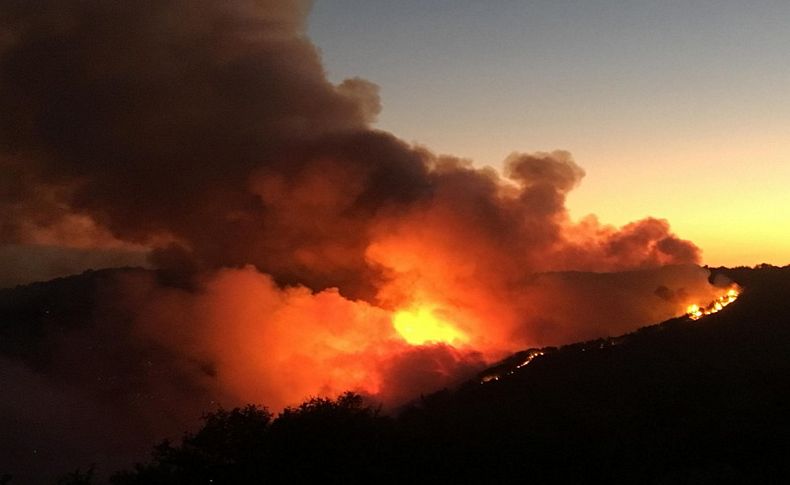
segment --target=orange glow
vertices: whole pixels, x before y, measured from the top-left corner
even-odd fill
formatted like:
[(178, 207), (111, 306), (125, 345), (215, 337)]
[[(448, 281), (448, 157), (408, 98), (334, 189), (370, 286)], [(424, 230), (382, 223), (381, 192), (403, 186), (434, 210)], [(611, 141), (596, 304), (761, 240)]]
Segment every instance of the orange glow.
[[(513, 375), (517, 369), (520, 369), (530, 364), (533, 360), (546, 354), (543, 350), (531, 349), (527, 354), (525, 358), (517, 365), (506, 372), (506, 375)], [(488, 374), (482, 377), (480, 381), (481, 384), (487, 383), (493, 381), (497, 381), (502, 378), (503, 374), (499, 372), (495, 373)]]
[(394, 328), (405, 341), (412, 345), (420, 345), (428, 343), (439, 343), (456, 344), (468, 342), (468, 337), (450, 323), (437, 315), (435, 307), (429, 306), (418, 306), (411, 309), (398, 311), (393, 314), (392, 321)]
[(529, 364), (536, 358), (544, 355), (544, 352), (539, 350), (534, 350), (530, 352), (527, 356), (521, 363), (516, 366), (517, 369), (521, 368)]
[[(151, 274), (131, 276), (123, 281), (123, 293), (129, 295), (129, 305), (139, 309), (135, 327), (140, 336), (181, 351), (184, 361), (210, 365), (214, 375), (197, 370), (207, 386), (217, 386), (226, 403), (264, 402), (273, 410), (296, 404), (309, 395), (334, 396), (351, 389), (394, 407), (419, 395), (456, 384), (520, 349), (573, 342), (606, 334), (623, 334), (639, 326), (677, 316), (692, 301), (713, 301), (723, 290), (709, 286), (709, 271), (694, 267), (671, 267), (654, 271), (597, 276), (566, 274), (547, 274), (511, 289), (493, 277), (502, 273), (482, 270), (493, 265), (466, 266), (451, 264), (453, 253), (448, 249), (421, 260), (417, 257), (400, 271), (393, 271), (381, 294), (390, 297), (382, 304), (349, 299), (333, 288), (316, 292), (305, 287), (279, 287), (272, 277), (252, 267), (219, 270), (206, 276), (200, 294), (161, 286)], [(542, 351), (527, 353), (510, 371), (530, 364)], [(659, 283), (684, 290), (657, 297), (655, 291)], [(393, 239), (392, 250), (380, 254), (392, 258), (399, 247)], [(619, 306), (608, 305), (611, 295), (618, 295)], [(623, 320), (624, 326), (604, 326), (607, 322)], [(719, 301), (722, 305), (738, 292), (734, 290)]]
[(727, 293), (718, 297), (714, 301), (703, 307), (697, 304), (688, 305), (686, 312), (689, 318), (693, 320), (697, 320), (704, 316), (718, 312), (737, 299), (739, 295), (739, 290), (735, 287), (728, 289)]

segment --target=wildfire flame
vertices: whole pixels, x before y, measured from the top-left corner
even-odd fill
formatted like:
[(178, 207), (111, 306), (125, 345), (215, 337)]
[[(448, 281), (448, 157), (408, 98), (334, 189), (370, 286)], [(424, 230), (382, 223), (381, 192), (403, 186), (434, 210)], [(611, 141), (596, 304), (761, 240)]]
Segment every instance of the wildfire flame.
[(543, 350), (535, 349), (531, 349), (526, 355), (521, 362), (516, 365), (505, 372), (496, 372), (490, 373), (481, 377), (480, 383), (483, 384), (493, 381), (497, 381), (505, 375), (513, 375), (518, 370), (530, 364), (535, 359), (546, 354)]
[(689, 305), (686, 310), (688, 317), (692, 320), (697, 320), (704, 316), (718, 312), (738, 298), (739, 294), (739, 290), (736, 288), (730, 288), (727, 293), (717, 298), (706, 306), (702, 306), (695, 304)]
[(528, 355), (521, 363), (516, 366), (517, 369), (521, 368), (529, 364), (536, 358), (544, 355), (545, 353), (543, 351), (539, 350), (532, 350)]
[(468, 341), (468, 337), (451, 323), (440, 316), (441, 312), (435, 307), (427, 305), (398, 311), (393, 314), (392, 321), (393, 326), (400, 336), (411, 345), (420, 345), (428, 343), (446, 343), (452, 345), (462, 344)]

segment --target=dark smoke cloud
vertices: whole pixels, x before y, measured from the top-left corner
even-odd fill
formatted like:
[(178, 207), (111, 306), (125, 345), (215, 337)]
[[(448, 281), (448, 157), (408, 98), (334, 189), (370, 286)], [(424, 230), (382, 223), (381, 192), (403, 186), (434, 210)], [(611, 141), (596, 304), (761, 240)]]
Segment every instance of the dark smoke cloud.
[[(304, 35), (304, 2), (210, 1), (103, 2), (95, 1), (3, 2), (3, 47), (0, 59), (1, 165), (16, 182), (2, 186), (4, 242), (39, 243), (40, 234), (79, 216), (95, 226), (92, 230), (62, 230), (49, 238), (61, 243), (103, 246), (113, 240), (146, 245), (161, 253), (153, 260), (164, 265), (178, 252), (177, 262), (192, 258), (194, 267), (210, 268), (251, 263), (286, 283), (305, 283), (315, 288), (338, 286), (350, 295), (371, 296), (374, 276), (365, 260), (371, 224), (378, 216), (429, 205), (438, 197), (448, 197), (479, 214), (474, 223), (512, 233), (508, 246), (526, 240), (543, 249), (558, 240), (565, 195), (585, 173), (563, 152), (536, 155), (512, 154), (506, 162), (506, 174), (522, 188), (512, 199), (503, 198), (500, 180), (458, 162), (437, 162), (436, 157), (368, 127), (380, 109), (376, 86), (356, 77), (335, 86), (327, 81), (316, 49)], [(667, 237), (667, 228), (643, 225), (610, 237), (602, 251), (612, 261), (626, 253), (630, 264), (696, 261), (695, 247)]]
[[(105, 254), (107, 259), (84, 259), (89, 265), (138, 260), (144, 252), (161, 273), (129, 273), (95, 291), (84, 327), (45, 330), (50, 365), (42, 367), (23, 355), (0, 369), (22, 396), (5, 406), (14, 414), (55, 382), (54, 402), (98, 404), (148, 437), (178, 428), (213, 400), (229, 405), (256, 400), (280, 408), (312, 394), (326, 395), (350, 389), (393, 403), (453, 382), (514, 349), (620, 332), (682, 311), (683, 298), (709, 293), (705, 272), (693, 267), (641, 275), (641, 285), (624, 276), (608, 285), (572, 277), (534, 276), (547, 270), (620, 271), (699, 262), (699, 248), (673, 234), (666, 221), (650, 218), (614, 229), (591, 216), (577, 223), (569, 219), (564, 200), (585, 174), (568, 152), (514, 153), (506, 159), (504, 174), (409, 144), (371, 126), (381, 108), (376, 85), (356, 77), (334, 85), (327, 80), (318, 53), (303, 31), (309, 3), (284, 0), (166, 0), (127, 2), (88, 0), (0, 1), (0, 258), (36, 261), (0, 270), (0, 281), (23, 281), (22, 272), (50, 275), (68, 270), (41, 269), (47, 254)], [(393, 312), (429, 306), (465, 337), (450, 344), (408, 345), (392, 326)], [(96, 386), (97, 361), (115, 384)], [(42, 412), (20, 422), (46, 422)], [(622, 311), (614, 312), (611, 297), (616, 294)], [(23, 384), (30, 369), (41, 377)]]
[[(376, 189), (387, 189), (388, 164), (397, 172), (400, 166), (388, 153), (390, 138), (364, 131), (379, 107), (375, 85), (356, 78), (333, 87), (325, 78), (318, 54), (303, 32), (304, 4), (295, 2), (189, 1), (153, 2), (3, 2), (5, 44), (0, 62), (0, 108), (4, 114), (0, 130), (5, 162), (26, 185), (4, 192), (4, 203), (14, 207), (32, 200), (40, 204), (21, 215), (28, 221), (33, 211), (45, 227), (53, 216), (53, 205), (87, 215), (122, 240), (143, 243), (172, 239), (182, 243), (210, 265), (256, 261), (248, 247), (239, 248), (239, 240), (254, 244), (274, 231), (265, 224), (268, 207), (246, 188), (252, 171), (268, 169), (288, 177), (297, 177), (311, 161), (300, 152), (305, 144), (315, 145), (323, 135), (349, 133), (349, 138), (328, 140), (328, 152), (313, 148), (314, 157), (329, 156), (338, 149), (375, 166), (369, 168)], [(14, 224), (14, 214), (5, 212), (4, 225)]]

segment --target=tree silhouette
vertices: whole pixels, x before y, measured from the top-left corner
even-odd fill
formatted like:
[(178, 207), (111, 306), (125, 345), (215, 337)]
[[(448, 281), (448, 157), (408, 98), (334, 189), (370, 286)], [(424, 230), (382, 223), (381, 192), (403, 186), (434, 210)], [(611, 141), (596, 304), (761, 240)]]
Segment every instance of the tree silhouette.
[(228, 411), (221, 409), (204, 416), (204, 425), (196, 434), (185, 434), (180, 446), (174, 446), (167, 440), (155, 447), (151, 463), (146, 465), (138, 464), (133, 471), (118, 473), (111, 478), (111, 483), (120, 485), (135, 484), (184, 484), (207, 483), (221, 484), (246, 483), (259, 479), (265, 472), (265, 452), (268, 429), (272, 416), (265, 408), (250, 405)]
[(72, 472), (68, 473), (60, 478), (57, 483), (59, 485), (89, 485), (93, 484), (95, 469), (95, 465), (91, 465), (84, 473), (79, 469)]
[(392, 443), (392, 420), (381, 415), (378, 408), (367, 406), (359, 395), (347, 392), (335, 400), (314, 397), (297, 407), (285, 409), (271, 426), (272, 443), (276, 445), (272, 450), (272, 455), (276, 457), (276, 466), (274, 477), (278, 479), (299, 481), (320, 479), (335, 482), (361, 481), (380, 482), (384, 478), (385, 460), (391, 455), (389, 447)]
[(392, 421), (380, 415), (379, 409), (366, 405), (359, 395), (347, 392), (336, 399), (313, 398), (297, 407), (287, 408), (272, 422), (272, 416), (265, 408), (249, 406), (228, 411), (221, 409), (205, 416), (203, 426), (196, 434), (186, 434), (177, 447), (165, 440), (155, 448), (150, 463), (136, 465), (133, 470), (115, 474), (110, 482), (117, 485), (195, 484), (200, 483), (225, 484), (256, 483), (266, 481), (320, 480), (339, 482), (376, 480), (384, 469), (382, 461), (387, 455), (385, 446), (393, 441), (387, 437)]

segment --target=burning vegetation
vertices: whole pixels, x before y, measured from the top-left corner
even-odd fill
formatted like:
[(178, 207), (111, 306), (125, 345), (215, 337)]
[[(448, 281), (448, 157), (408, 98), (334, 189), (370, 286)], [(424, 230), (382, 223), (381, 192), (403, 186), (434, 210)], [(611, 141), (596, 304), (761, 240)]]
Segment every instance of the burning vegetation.
[(690, 319), (696, 321), (704, 316), (719, 312), (725, 307), (736, 300), (740, 293), (739, 287), (735, 286), (729, 288), (725, 294), (719, 296), (706, 305), (691, 304), (687, 308), (687, 314)]
[[(528, 365), (536, 359), (556, 349), (552, 347), (538, 349), (534, 348), (519, 352), (506, 359), (499, 364), (486, 370), (478, 375), (478, 381), (482, 384), (500, 380), (501, 378), (515, 374), (518, 370)], [(686, 309), (686, 314), (692, 320), (696, 321), (704, 316), (719, 312), (725, 307), (734, 302), (739, 296), (742, 288), (733, 282), (727, 289), (725, 293), (718, 296), (706, 305), (691, 304)], [(602, 338), (597, 340), (570, 345), (563, 348), (568, 349), (574, 348), (581, 352), (585, 352), (589, 350), (601, 350), (619, 345), (628, 338), (627, 334), (619, 337)], [(667, 289), (665, 288), (656, 293), (667, 297)]]
[(556, 349), (547, 348), (542, 349), (530, 349), (516, 353), (511, 357), (507, 359), (501, 364), (485, 371), (478, 376), (479, 382), (483, 384), (494, 381), (500, 380), (503, 376), (512, 375), (518, 370), (528, 365), (538, 358), (544, 355), (548, 352)]
[(468, 341), (467, 337), (458, 330), (450, 323), (437, 316), (437, 310), (428, 306), (423, 306), (415, 309), (405, 310), (400, 310), (394, 313), (392, 318), (393, 326), (400, 336), (409, 344), (416, 345), (436, 343), (458, 344)]

